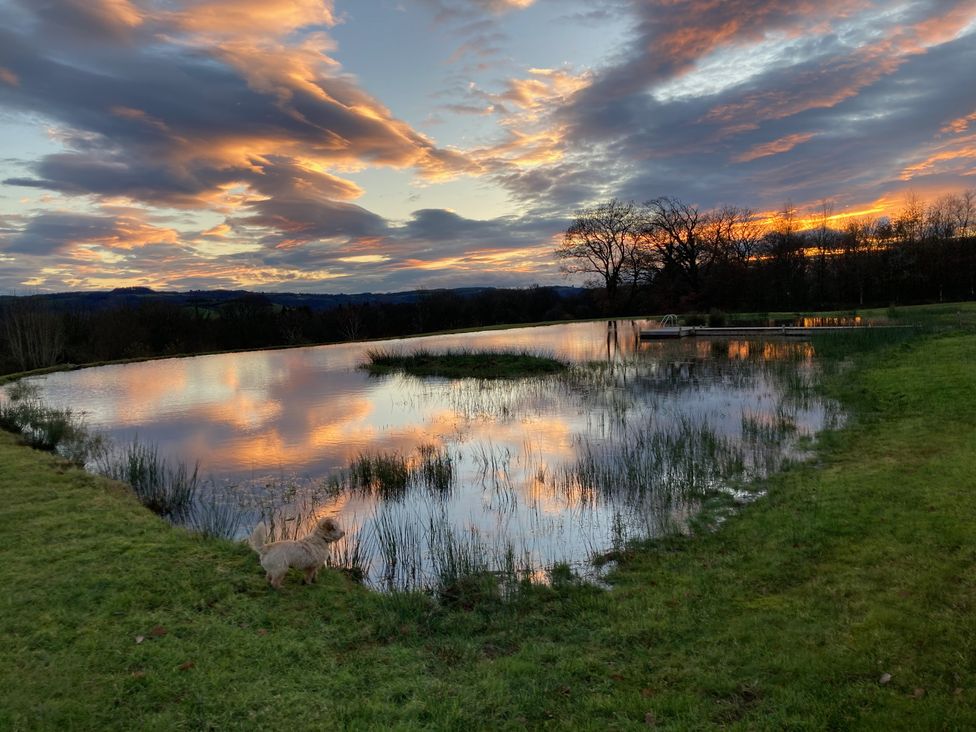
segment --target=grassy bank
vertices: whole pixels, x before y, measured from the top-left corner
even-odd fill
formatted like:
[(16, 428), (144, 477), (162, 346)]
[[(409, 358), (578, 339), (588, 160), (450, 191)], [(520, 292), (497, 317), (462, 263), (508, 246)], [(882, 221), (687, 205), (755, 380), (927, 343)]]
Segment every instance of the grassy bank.
[(556, 359), (525, 352), (506, 352), (463, 350), (451, 350), (436, 352), (423, 349), (407, 353), (394, 350), (370, 349), (367, 353), (368, 362), (363, 365), (371, 374), (378, 375), (398, 372), (416, 376), (432, 376), (450, 378), (512, 378), (556, 373), (567, 369), (567, 364)]
[[(475, 587), (438, 606), (421, 596), (373, 595), (335, 572), (323, 572), (314, 588), (300, 586), (293, 575), (279, 594), (267, 588), (253, 552), (241, 545), (195, 538), (166, 524), (113, 484), (84, 474), (49, 454), (28, 450), (0, 432), (0, 632), (6, 641), (0, 648), (0, 729), (513, 728), (550, 726), (564, 729), (737, 727), (745, 729), (822, 728), (920, 729), (976, 728), (976, 454), (976, 335), (958, 332), (865, 350), (854, 367), (827, 384), (855, 415), (847, 429), (824, 436), (818, 459), (771, 479), (768, 496), (728, 521), (718, 533), (673, 539), (629, 552), (608, 593), (557, 575), (552, 588), (534, 588), (510, 603)], [(970, 329), (965, 316), (937, 311), (932, 316)]]

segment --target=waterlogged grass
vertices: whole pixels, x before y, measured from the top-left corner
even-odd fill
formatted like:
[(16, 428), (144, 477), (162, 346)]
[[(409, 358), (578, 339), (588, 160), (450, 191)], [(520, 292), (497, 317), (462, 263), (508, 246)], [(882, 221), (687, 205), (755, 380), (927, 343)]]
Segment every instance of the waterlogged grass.
[(389, 350), (373, 349), (367, 352), (368, 361), (364, 366), (371, 374), (378, 375), (393, 373), (404, 373), (416, 376), (431, 376), (449, 378), (513, 378), (557, 373), (567, 369), (567, 364), (557, 359), (527, 352), (509, 352), (458, 350), (439, 352), (420, 350), (407, 353)]
[[(160, 456), (156, 446), (133, 442), (127, 445), (108, 450), (99, 458), (96, 472), (129, 485), (142, 503), (153, 512), (175, 521), (184, 521), (189, 518), (199, 491), (200, 484), (198, 464), (191, 468), (184, 463), (171, 464)], [(207, 533), (211, 533), (223, 509), (217, 504), (212, 503), (203, 505), (200, 519)]]
[(442, 495), (448, 494), (456, 487), (455, 460), (444, 447), (426, 443), (419, 446), (414, 455), (405, 456), (398, 452), (361, 452), (352, 462), (346, 475), (333, 476), (334, 486), (339, 492), (345, 488), (356, 490), (388, 500), (395, 500), (403, 497), (412, 489), (421, 487)]
[(72, 413), (70, 409), (54, 408), (44, 404), (38, 397), (36, 389), (26, 384), (17, 383), (7, 387), (5, 398), (0, 404), (0, 428), (18, 434), (24, 444), (36, 449), (51, 451), (60, 450), (64, 456), (79, 464), (83, 464), (89, 453), (97, 449), (99, 442), (88, 433), (82, 420)]
[(821, 437), (817, 462), (794, 466), (766, 481), (767, 497), (728, 519), (720, 531), (623, 546), (609, 592), (575, 581), (568, 567), (552, 567), (550, 586), (526, 585), (510, 596), (498, 590), (495, 575), (479, 572), (452, 597), (368, 592), (337, 572), (323, 572), (312, 588), (289, 580), (281, 593), (268, 589), (253, 552), (242, 545), (194, 537), (152, 516), (129, 494), (49, 453), (28, 450), (0, 433), (0, 578), (8, 590), (0, 595), (0, 685), (4, 690), (0, 729), (421, 729), (630, 729), (654, 725), (663, 729), (971, 729), (976, 727), (976, 532), (976, 336), (955, 334), (884, 346), (867, 351), (825, 385), (853, 413), (845, 428)]

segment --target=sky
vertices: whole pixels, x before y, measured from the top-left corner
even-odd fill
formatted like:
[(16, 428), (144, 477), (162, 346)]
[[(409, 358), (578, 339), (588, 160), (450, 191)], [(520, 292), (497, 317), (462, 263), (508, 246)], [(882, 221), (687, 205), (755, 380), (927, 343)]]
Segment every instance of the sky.
[(971, 0), (876, 2), (869, 0), (39, 0), (0, 0), (0, 292), (16, 294), (138, 286), (167, 290), (216, 288), (325, 293), (565, 283), (552, 253), (576, 210), (612, 197), (639, 202), (670, 195), (704, 208), (731, 204), (771, 212), (789, 203), (804, 211), (827, 200), (839, 216), (894, 213), (910, 194), (925, 198), (976, 187), (976, 4)]

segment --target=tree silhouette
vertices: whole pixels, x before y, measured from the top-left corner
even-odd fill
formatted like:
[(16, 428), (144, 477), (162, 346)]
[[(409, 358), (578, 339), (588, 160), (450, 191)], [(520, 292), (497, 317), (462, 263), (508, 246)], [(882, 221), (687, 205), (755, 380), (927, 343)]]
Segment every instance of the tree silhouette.
[(643, 241), (648, 233), (643, 211), (634, 204), (613, 199), (593, 207), (577, 211), (573, 221), (564, 234), (562, 243), (555, 251), (562, 273), (591, 275), (604, 287), (610, 309), (616, 304), (618, 291), (622, 282), (636, 283), (641, 279), (642, 270), (650, 264), (644, 253)]

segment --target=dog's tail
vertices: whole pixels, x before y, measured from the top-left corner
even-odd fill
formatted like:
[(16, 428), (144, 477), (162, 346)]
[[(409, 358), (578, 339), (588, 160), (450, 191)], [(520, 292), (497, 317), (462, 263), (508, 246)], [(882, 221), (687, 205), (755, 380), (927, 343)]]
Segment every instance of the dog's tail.
[(264, 522), (260, 522), (255, 527), (249, 537), (248, 543), (259, 555), (263, 554), (267, 543), (268, 533), (268, 528)]

